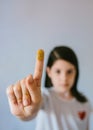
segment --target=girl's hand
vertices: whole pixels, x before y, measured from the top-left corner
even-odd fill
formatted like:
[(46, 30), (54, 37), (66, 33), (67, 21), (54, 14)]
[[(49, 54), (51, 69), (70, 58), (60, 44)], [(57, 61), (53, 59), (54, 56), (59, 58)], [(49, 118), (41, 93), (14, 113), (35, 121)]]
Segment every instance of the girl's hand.
[(40, 107), (42, 101), (41, 90), (41, 81), (43, 69), (44, 53), (44, 51), (42, 50), (38, 50), (37, 55), (35, 70), (34, 75), (30, 75), (23, 79), (19, 81), (15, 84), (14, 85), (10, 85), (7, 89), (7, 93), (10, 109), (12, 114), (18, 117), (23, 120), (28, 120), (33, 118), (37, 113)]

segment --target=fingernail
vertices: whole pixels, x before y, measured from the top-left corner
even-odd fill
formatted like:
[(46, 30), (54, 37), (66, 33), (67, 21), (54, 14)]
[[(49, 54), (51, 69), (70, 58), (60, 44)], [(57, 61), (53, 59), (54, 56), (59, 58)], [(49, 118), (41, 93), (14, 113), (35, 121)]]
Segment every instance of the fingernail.
[(37, 52), (37, 59), (41, 61), (44, 59), (44, 51), (41, 49), (40, 48)]

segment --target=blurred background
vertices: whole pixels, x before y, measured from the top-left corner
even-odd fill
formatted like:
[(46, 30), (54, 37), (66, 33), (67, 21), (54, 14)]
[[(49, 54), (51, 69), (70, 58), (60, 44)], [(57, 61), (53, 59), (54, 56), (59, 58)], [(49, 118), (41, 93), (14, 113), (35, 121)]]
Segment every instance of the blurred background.
[[(67, 45), (71, 47), (76, 53), (79, 59), (80, 71), (80, 76), (79, 80), (78, 85), (79, 90), (87, 96), (93, 106), (93, 48), (93, 1), (91, 0), (34, 0), (0, 0), (0, 112), (1, 116), (0, 123), (0, 130), (35, 130), (36, 120), (35, 118), (33, 121), (27, 122), (23, 122), (12, 116), (10, 112), (6, 94), (6, 89), (8, 86), (25, 77), (29, 74), (34, 73), (35, 57), (36, 51), (40, 48), (44, 49), (45, 53), (45, 59), (43, 75), (42, 82), (42, 86), (43, 88), (44, 80), (46, 63), (48, 54), (53, 47), (59, 45)], [(90, 125), (90, 130), (93, 130), (93, 116), (91, 116)]]

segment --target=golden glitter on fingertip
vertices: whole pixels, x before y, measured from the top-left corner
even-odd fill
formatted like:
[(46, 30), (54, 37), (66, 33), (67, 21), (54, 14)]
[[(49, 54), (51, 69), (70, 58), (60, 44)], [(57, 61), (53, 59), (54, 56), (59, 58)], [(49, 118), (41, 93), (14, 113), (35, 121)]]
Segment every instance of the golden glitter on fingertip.
[(40, 48), (37, 52), (37, 59), (41, 61), (44, 59), (44, 51), (41, 49)]

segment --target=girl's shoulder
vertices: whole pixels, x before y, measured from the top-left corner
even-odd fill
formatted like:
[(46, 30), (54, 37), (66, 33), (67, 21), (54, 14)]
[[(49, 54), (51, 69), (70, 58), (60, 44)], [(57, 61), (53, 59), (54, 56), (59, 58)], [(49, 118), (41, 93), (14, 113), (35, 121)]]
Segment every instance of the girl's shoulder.
[(50, 96), (51, 94), (52, 89), (51, 88), (47, 88), (49, 89), (43, 87), (41, 90), (42, 91), (42, 95)]
[(83, 109), (90, 113), (93, 112), (93, 108), (91, 103), (88, 99), (85, 103), (84, 101), (83, 103), (76, 100), (77, 104), (76, 102), (77, 105), (75, 105), (79, 107), (77, 108)]
[(48, 108), (46, 107), (49, 106), (50, 106), (51, 102), (51, 96), (52, 98), (51, 93), (50, 87), (49, 89), (43, 87), (41, 90), (42, 94), (42, 104), (41, 108), (44, 109)]
[(86, 103), (87, 106), (90, 112), (93, 112), (93, 108), (92, 103), (88, 100)]
[(46, 105), (47, 102), (47, 104), (51, 104), (51, 103), (56, 101), (55, 93), (54, 92), (52, 87), (50, 88), (46, 89), (48, 88), (42, 88), (42, 93), (43, 101)]

